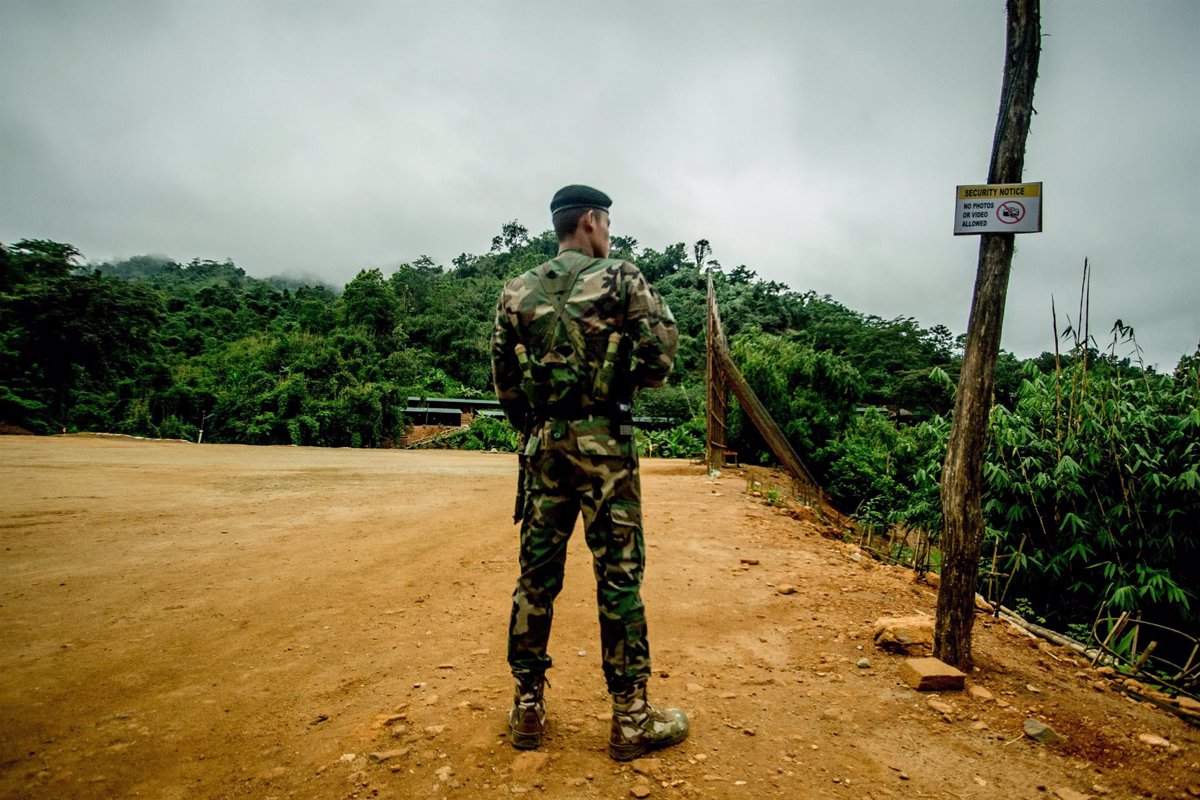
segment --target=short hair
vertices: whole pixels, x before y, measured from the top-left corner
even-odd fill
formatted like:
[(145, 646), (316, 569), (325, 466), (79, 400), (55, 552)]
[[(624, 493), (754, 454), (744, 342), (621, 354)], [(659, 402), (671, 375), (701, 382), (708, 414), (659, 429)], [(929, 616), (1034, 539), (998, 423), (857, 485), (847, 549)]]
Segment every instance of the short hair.
[(578, 228), (579, 222), (586, 213), (592, 209), (584, 207), (577, 207), (562, 210), (552, 215), (552, 222), (557, 239), (561, 242), (574, 234)]
[(577, 207), (562, 210), (552, 215), (552, 222), (556, 236), (560, 242), (570, 237), (577, 231), (580, 221), (587, 212), (592, 211), (599, 213), (606, 210), (593, 207)]

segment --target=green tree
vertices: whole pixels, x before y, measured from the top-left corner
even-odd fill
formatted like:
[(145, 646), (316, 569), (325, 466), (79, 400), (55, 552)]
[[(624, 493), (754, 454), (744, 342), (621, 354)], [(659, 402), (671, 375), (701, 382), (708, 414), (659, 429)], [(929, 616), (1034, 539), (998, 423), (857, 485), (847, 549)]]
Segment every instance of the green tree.
[(32, 239), (22, 239), (6, 249), (0, 247), (4, 255), (0, 259), (0, 291), (10, 291), (15, 287), (26, 283), (64, 278), (71, 274), (77, 269), (81, 254), (73, 245), (48, 240)]
[[(809, 458), (848, 425), (863, 390), (863, 379), (847, 361), (827, 351), (818, 351), (798, 341), (751, 329), (733, 338), (730, 344), (731, 352), (746, 380), (775, 419), (801, 456)], [(735, 434), (753, 450), (764, 453), (768, 450), (751, 427), (743, 422), (739, 413), (730, 421)]]
[(97, 406), (111, 407), (118, 397), (113, 392), (119, 382), (135, 377), (140, 363), (154, 354), (154, 332), (162, 316), (161, 298), (146, 288), (96, 274), (73, 276), (58, 271), (16, 288), (11, 294), (0, 295), (0, 314), (5, 321), (0, 381), (7, 387), (11, 403), (42, 416), (22, 420), (40, 428), (73, 424), (75, 408), (89, 420), (97, 414)]
[(391, 335), (399, 323), (400, 306), (391, 284), (385, 280), (379, 268), (360, 271), (356, 277), (347, 284), (341, 300), (346, 322), (351, 325), (361, 325), (373, 335), (379, 337)]

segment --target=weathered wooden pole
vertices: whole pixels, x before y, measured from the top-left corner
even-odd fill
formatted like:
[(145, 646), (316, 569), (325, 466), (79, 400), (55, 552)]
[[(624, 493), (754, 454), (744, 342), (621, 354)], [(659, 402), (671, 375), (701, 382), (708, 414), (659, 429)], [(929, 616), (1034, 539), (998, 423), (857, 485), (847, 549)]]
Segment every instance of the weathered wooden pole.
[(797, 484), (798, 494), (815, 506), (823, 501), (823, 496), (819, 485), (734, 362), (723, 332), (710, 273), (708, 280), (709, 412), (708, 416), (710, 469), (722, 468), (724, 452), (728, 444), (727, 425), (728, 394), (731, 390), (738, 400), (744, 413), (755, 427), (785, 470), (791, 474)]
[(707, 359), (706, 384), (707, 388), (706, 403), (706, 453), (708, 470), (711, 472), (724, 467), (724, 453), (728, 445), (727, 428), (727, 415), (728, 395), (716, 356), (716, 344), (719, 334), (719, 321), (716, 310), (715, 293), (710, 270), (707, 275), (707, 304), (706, 341)]
[(712, 278), (712, 266), (705, 268), (704, 263), (712, 252), (708, 239), (700, 239), (692, 246), (698, 274), (702, 272), (706, 277), (707, 292), (706, 343), (707, 360), (706, 365), (706, 452), (707, 466), (710, 473), (724, 467), (724, 455), (728, 446), (727, 425), (728, 390), (715, 355), (715, 341), (720, 334), (716, 308), (715, 291)]
[[(974, 603), (984, 525), (981, 508), (982, 469), (1009, 276), (1014, 249), (1014, 234), (984, 233), (980, 243), (977, 272), (958, 389), (941, 484), (943, 512), (943, 558), (935, 628), (934, 656), (966, 670), (972, 665), (971, 639), (975, 608)], [(1002, 90), (987, 183), (1019, 183), (1022, 178), (1026, 140), (1033, 111), (1032, 101), (1040, 50), (1040, 0), (1007, 0), (1007, 36)]]

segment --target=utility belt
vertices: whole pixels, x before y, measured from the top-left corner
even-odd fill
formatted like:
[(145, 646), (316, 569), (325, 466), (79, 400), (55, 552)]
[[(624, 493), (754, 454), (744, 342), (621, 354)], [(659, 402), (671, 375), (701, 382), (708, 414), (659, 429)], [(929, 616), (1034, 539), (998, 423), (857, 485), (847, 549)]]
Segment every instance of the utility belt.
[[(513, 350), (523, 375), (522, 387), (533, 410), (533, 422), (536, 427), (548, 422), (587, 420), (606, 423), (614, 437), (627, 441), (633, 436), (632, 396), (620, 391), (617, 385), (618, 379), (624, 377), (627, 388), (628, 376), (621, 375), (617, 367), (622, 339), (620, 332), (614, 332), (609, 335), (603, 361), (594, 376), (582, 387), (578, 374), (572, 375), (569, 365), (559, 364), (549, 368), (543, 363), (532, 360), (524, 345), (518, 343)], [(556, 369), (560, 371), (560, 379), (557, 383), (552, 380)], [(535, 380), (535, 373), (540, 370), (543, 381)]]
[(632, 405), (626, 401), (586, 407), (570, 406), (536, 410), (533, 419), (535, 429), (547, 423), (575, 421), (590, 421), (607, 424), (611, 429), (612, 435), (619, 439), (627, 439), (632, 437), (633, 431)]
[[(543, 436), (552, 440), (562, 440), (567, 434), (568, 425), (572, 422), (589, 421), (605, 427), (608, 437), (597, 437), (598, 430), (592, 429), (587, 431), (592, 439), (592, 449), (581, 447), (581, 452), (591, 455), (632, 455), (631, 441), (633, 434), (631, 403), (622, 403), (595, 405), (585, 409), (577, 407), (562, 407), (547, 409), (538, 409), (530, 421), (530, 427), (525, 433), (524, 447), (519, 451), (519, 472), (513, 520), (515, 524), (526, 518), (526, 482), (529, 458), (535, 455), (540, 447)], [(618, 447), (596, 453), (596, 440), (609, 437), (616, 440)]]

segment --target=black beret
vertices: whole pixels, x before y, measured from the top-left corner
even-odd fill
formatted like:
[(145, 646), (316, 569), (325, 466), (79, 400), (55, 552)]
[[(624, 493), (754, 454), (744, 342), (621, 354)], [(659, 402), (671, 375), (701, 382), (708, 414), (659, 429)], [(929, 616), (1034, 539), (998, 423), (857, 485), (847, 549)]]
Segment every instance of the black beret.
[(583, 185), (569, 185), (556, 192), (550, 204), (550, 210), (552, 215), (565, 210), (579, 208), (592, 208), (606, 210), (611, 206), (612, 200), (604, 193), (591, 187)]

